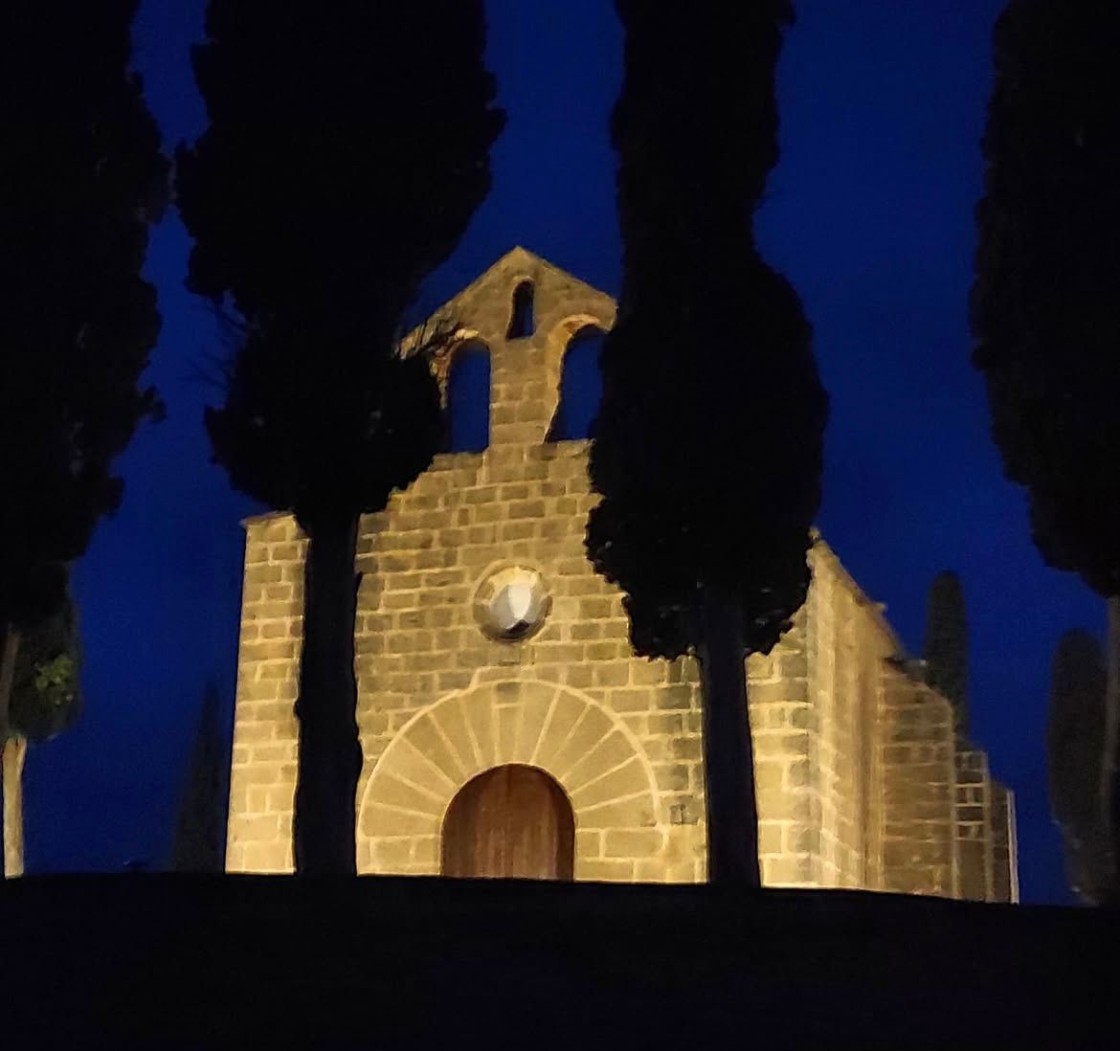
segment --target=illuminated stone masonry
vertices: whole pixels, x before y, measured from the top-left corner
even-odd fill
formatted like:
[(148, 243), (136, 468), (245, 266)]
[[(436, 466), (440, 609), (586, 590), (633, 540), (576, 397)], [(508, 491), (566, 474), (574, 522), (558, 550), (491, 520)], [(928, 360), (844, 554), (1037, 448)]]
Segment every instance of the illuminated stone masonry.
[[(363, 873), (437, 874), (452, 833), (444, 819), (469, 782), (471, 807), (456, 807), (457, 871), (477, 854), (479, 872), (524, 871), (537, 850), (553, 851), (546, 870), (585, 880), (691, 882), (705, 879), (704, 792), (697, 666), (692, 659), (651, 662), (631, 656), (620, 592), (594, 573), (582, 549), (586, 516), (596, 499), (588, 486), (586, 441), (548, 441), (558, 405), (565, 351), (574, 336), (590, 327), (606, 332), (615, 319), (613, 300), (518, 247), (445, 306), (438, 316), (455, 321), (464, 345), (485, 345), (490, 355), (489, 446), (482, 452), (441, 454), (407, 492), (394, 494), (387, 511), (363, 518), (357, 560), (362, 579), (356, 628), (358, 718), (365, 761), (358, 792), (357, 863)], [(984, 753), (954, 736), (949, 703), (915, 676), (879, 607), (864, 596), (823, 540), (810, 553), (814, 584), (792, 630), (770, 656), (748, 661), (764, 881), (771, 885), (865, 888), (1002, 901), (1017, 900), (1013, 795), (991, 778)], [(229, 871), (290, 872), (297, 729), (294, 717), (305, 545), (290, 515), (269, 515), (248, 521), (227, 854)], [(437, 363), (445, 395), (455, 358)], [(492, 772), (513, 767), (534, 770), (503, 781)], [(557, 847), (535, 833), (558, 822)], [(555, 805), (566, 812), (545, 818), (532, 808)], [(563, 846), (565, 821), (575, 841)]]

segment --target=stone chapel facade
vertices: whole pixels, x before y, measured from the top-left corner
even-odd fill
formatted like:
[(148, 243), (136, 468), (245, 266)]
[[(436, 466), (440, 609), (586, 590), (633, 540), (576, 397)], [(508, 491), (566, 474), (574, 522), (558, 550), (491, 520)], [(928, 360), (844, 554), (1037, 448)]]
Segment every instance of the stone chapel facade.
[[(586, 516), (596, 500), (587, 481), (587, 441), (550, 441), (566, 348), (577, 332), (612, 326), (614, 301), (521, 248), (515, 248), (445, 306), (439, 316), (454, 320), (465, 344), (483, 345), (490, 354), (489, 441), (484, 451), (441, 454), (408, 491), (395, 493), (386, 511), (363, 518), (357, 562), (362, 575), (356, 630), (358, 720), (365, 761), (358, 791), (357, 858), (361, 873), (533, 876), (615, 881), (696, 882), (705, 879), (704, 793), (697, 667), (692, 659), (652, 662), (631, 656), (620, 593), (593, 571), (582, 549)], [(955, 734), (949, 703), (918, 678), (878, 606), (866, 597), (822, 539), (810, 551), (813, 584), (793, 628), (770, 655), (748, 660), (763, 878), (766, 885), (860, 888), (996, 901), (1017, 901), (1014, 796), (991, 777), (986, 754)], [(290, 872), (297, 736), (294, 714), (300, 640), (303, 542), (292, 516), (279, 513), (248, 521), (226, 864), (232, 872)], [(445, 390), (451, 361), (438, 364)]]

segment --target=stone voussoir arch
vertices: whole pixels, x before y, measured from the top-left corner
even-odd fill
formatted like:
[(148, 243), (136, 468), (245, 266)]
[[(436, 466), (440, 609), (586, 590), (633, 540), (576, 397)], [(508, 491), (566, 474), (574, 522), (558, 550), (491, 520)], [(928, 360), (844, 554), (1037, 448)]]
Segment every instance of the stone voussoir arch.
[[(515, 763), (538, 767), (561, 785), (572, 807), (577, 831), (590, 830), (664, 828), (653, 769), (638, 739), (613, 712), (578, 690), (534, 680), (514, 680), (479, 684), (444, 697), (419, 711), (393, 738), (375, 766), (362, 793), (358, 819), (358, 835), (364, 871), (385, 872), (438, 873), (442, 821), (453, 798), (469, 780), (488, 769)], [(651, 858), (664, 850), (666, 838), (663, 834), (646, 848)], [(580, 853), (577, 841), (575, 876), (580, 879)]]
[(597, 309), (597, 304), (586, 304), (584, 309), (568, 309), (544, 319), (546, 345), (550, 362), (554, 367), (558, 365), (572, 339), (581, 332), (588, 329), (597, 329), (605, 335), (613, 326), (615, 318), (613, 310)]

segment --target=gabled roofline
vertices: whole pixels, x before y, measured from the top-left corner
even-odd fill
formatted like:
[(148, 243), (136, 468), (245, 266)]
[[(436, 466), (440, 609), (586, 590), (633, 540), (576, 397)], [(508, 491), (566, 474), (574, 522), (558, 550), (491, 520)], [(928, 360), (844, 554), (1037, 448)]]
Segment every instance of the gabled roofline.
[[(526, 272), (525, 276), (529, 277), (535, 272), (544, 272), (572, 286), (591, 300), (599, 300), (604, 307), (610, 306), (606, 313), (613, 314), (618, 305), (612, 297), (521, 245), (516, 245), (496, 260), (469, 284), (430, 313), (429, 317), (409, 331), (399, 342), (404, 354), (420, 342), (426, 330), (439, 323), (441, 319), (455, 320), (455, 304), (464, 299), (475, 297), (487, 284), (498, 280), (498, 275), (510, 269), (520, 269)], [(464, 338), (469, 338), (473, 333), (467, 327), (459, 330)]]

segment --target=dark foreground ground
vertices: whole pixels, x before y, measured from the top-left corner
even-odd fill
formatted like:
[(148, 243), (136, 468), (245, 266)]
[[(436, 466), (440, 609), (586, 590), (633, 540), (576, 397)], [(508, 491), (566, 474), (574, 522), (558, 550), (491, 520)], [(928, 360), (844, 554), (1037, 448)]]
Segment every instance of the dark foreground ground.
[(322, 1048), (675, 1048), (1069, 1048), (1120, 1047), (1120, 926), (1118, 915), (1082, 910), (989, 906), (856, 893), (767, 891), (744, 900), (705, 888), (371, 878), (348, 882), (299, 882), (291, 878), (125, 875), (29, 878), (0, 886), (0, 1048), (27, 1048)]

